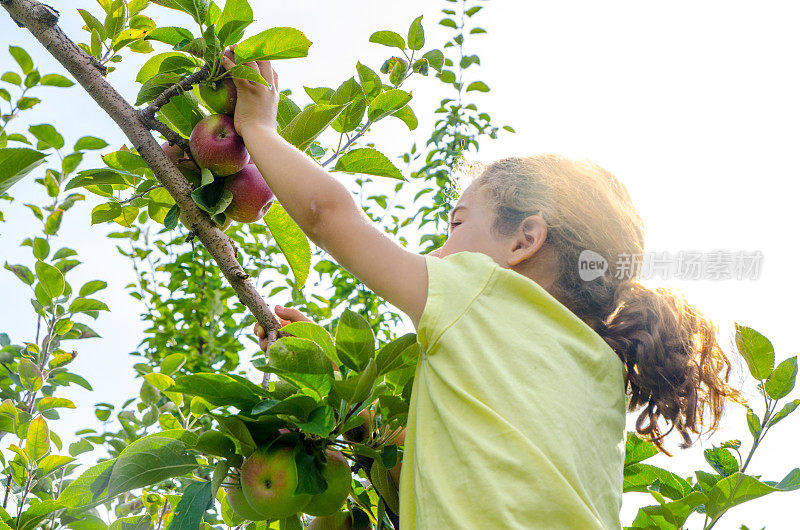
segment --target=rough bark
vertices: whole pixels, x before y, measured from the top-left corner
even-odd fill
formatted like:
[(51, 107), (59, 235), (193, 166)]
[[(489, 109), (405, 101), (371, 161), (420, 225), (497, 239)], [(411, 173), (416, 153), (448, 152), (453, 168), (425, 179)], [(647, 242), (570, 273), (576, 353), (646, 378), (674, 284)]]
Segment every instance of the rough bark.
[(35, 0), (0, 0), (0, 4), (20, 26), (28, 29), (32, 34), (75, 79), (120, 128), (153, 172), (156, 178), (172, 196), (197, 237), (210, 253), (242, 302), (266, 330), (277, 330), (280, 326), (275, 316), (261, 296), (236, 258), (236, 250), (232, 242), (191, 199), (191, 185), (165, 155), (159, 144), (141, 119), (143, 113), (137, 112), (105, 79), (105, 69), (97, 60), (83, 52), (58, 26), (58, 12), (52, 8)]

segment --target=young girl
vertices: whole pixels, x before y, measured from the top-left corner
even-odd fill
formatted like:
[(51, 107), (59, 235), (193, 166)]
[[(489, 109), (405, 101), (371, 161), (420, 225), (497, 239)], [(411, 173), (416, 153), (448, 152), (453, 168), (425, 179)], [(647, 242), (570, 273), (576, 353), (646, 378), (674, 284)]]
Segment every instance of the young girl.
[[(676, 293), (663, 289), (651, 290), (621, 273), (618, 258), (628, 256), (637, 265), (644, 247), (642, 223), (623, 184), (600, 167), (552, 155), (504, 159), (489, 165), (461, 196), (451, 215), (449, 237), (441, 248), (425, 257), (406, 250), (370, 222), (348, 190), (320, 166), (277, 134), (278, 77), (268, 61), (250, 63), (272, 86), (268, 87), (239, 79), (235, 123), (255, 163), (280, 202), (311, 240), (376, 293), (408, 315), (415, 326), (422, 349), (416, 369), (407, 428), (400, 485), (400, 523), (402, 529), (621, 529), (622, 471), (625, 454), (626, 391), (630, 387), (629, 411), (646, 406), (636, 422), (637, 431), (651, 438), (666, 455), (661, 439), (675, 427), (690, 446), (689, 430), (698, 434), (708, 405), (715, 430), (726, 399), (740, 397), (727, 383), (731, 365), (715, 339), (715, 329)], [(608, 271), (594, 280), (581, 280), (579, 254), (588, 249), (608, 260)], [(673, 425), (663, 435), (656, 422), (659, 416)], [(283, 319), (298, 319), (280, 310)]]

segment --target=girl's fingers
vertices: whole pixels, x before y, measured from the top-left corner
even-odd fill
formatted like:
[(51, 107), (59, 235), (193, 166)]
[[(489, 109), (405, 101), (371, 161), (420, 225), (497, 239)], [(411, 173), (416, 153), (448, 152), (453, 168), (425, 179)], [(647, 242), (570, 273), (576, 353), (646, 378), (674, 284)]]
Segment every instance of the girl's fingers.
[(298, 310), (294, 308), (287, 308), (280, 306), (275, 306), (275, 310), (276, 314), (279, 318), (284, 319), (290, 322), (296, 322), (300, 321), (305, 322), (311, 322), (311, 319), (304, 315)]

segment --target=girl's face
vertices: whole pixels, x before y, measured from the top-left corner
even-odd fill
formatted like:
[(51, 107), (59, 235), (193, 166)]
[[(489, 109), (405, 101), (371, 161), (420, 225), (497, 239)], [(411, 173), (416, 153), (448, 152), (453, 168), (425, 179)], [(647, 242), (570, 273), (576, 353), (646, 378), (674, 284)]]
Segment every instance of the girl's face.
[(502, 267), (508, 267), (505, 241), (495, 234), (492, 230), (494, 215), (481, 193), (474, 185), (470, 185), (463, 193), (454, 209), (450, 213), (450, 222), (447, 240), (440, 248), (432, 252), (431, 255), (442, 257), (462, 251), (480, 252), (489, 256)]

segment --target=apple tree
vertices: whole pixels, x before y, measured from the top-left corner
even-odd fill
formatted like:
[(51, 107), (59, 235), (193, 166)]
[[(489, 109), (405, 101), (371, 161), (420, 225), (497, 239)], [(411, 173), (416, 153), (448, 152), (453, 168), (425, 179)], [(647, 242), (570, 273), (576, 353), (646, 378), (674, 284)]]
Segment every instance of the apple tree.
[[(263, 189), (257, 202), (248, 202), (236, 189), (255, 190), (244, 155), (231, 140), (232, 76), (267, 83), (243, 61), (303, 59), (312, 43), (300, 29), (276, 26), (245, 37), (254, 19), (247, 0), (102, 0), (80, 4), (85, 33), (77, 44), (59, 28), (57, 11), (35, 0), (1, 0), (1, 4), (17, 24), (29, 30), (125, 134), (131, 144), (114, 151), (99, 137), (79, 137), (69, 153), (54, 125), (34, 125), (26, 133), (10, 131), (11, 117), (0, 132), (0, 193), (56, 156), (37, 180), (48, 196), (41, 205), (27, 205), (43, 228), (22, 244), (32, 247), (33, 262), (5, 267), (33, 290), (32, 306), (41, 332), (34, 341), (15, 344), (2, 334), (0, 432), (19, 441), (8, 447), (15, 457), (5, 462), (5, 495), (0, 528), (399, 528), (397, 478), (418, 346), (414, 334), (396, 334), (401, 317), (309, 242), (283, 208)], [(426, 43), (421, 15), (407, 27), (375, 30), (369, 41), (389, 51), (380, 66), (361, 63), (329, 87), (303, 87), (311, 103), (302, 105), (291, 90), (282, 90), (278, 112), (278, 133), (328, 170), (349, 174), (367, 215), (391, 234), (428, 252), (441, 244), (446, 209), (453, 192), (449, 177), (467, 150), (477, 152), (482, 137), (496, 138), (500, 130), (469, 96), (490, 91), (489, 84), (468, 74), (481, 58), (465, 53), (464, 41), (487, 32), (470, 24), (486, 2), (448, 0), (439, 24), (454, 33), (441, 47)], [(94, 405), (103, 430), (85, 428), (65, 451), (53, 428), (58, 408), (76, 405), (56, 396), (59, 386), (91, 384), (69, 370), (68, 341), (97, 337), (86, 322), (108, 308), (96, 295), (106, 284), (96, 279), (73, 291), (65, 276), (79, 261), (68, 247), (49, 252), (64, 213), (84, 198), (86, 192), (103, 199), (91, 212), (92, 224), (114, 223), (118, 251), (129, 258), (134, 281), (127, 287), (147, 325), (134, 368), (142, 389), (118, 409), (106, 402)], [(798, 488), (798, 469), (777, 484), (748, 476), (729, 461), (740, 446), (730, 441), (706, 457), (716, 474), (699, 472), (695, 481), (641, 462), (654, 454), (652, 445), (629, 432), (624, 491), (649, 492), (660, 504), (642, 509), (632, 527), (678, 528), (693, 511), (706, 514), (709, 529), (730, 506), (770, 492)], [(412, 131), (419, 125), (405, 82), (412, 76), (426, 77), (444, 95), (433, 114), (440, 115), (424, 147), (413, 146), (402, 156), (404, 171), (369, 141), (369, 132), (386, 118), (400, 120)], [(761, 425), (748, 414), (755, 449), (768, 428), (794, 410), (797, 399), (774, 416), (774, 404), (793, 389), (796, 357), (773, 367), (760, 334), (743, 327), (740, 351), (757, 366), (769, 407)], [(14, 114), (36, 107), (33, 91), (45, 86), (68, 87), (73, 82), (60, 74), (39, 75), (26, 51), (11, 47), (20, 70), (1, 77), (18, 92), (0, 91)], [(109, 82), (116, 65), (132, 52), (149, 56), (135, 79), (140, 86), (135, 102), (126, 102)], [(313, 320), (281, 327), (266, 300), (286, 297)], [(159, 27), (152, 12), (160, 7), (180, 12), (185, 25)], [(250, 327), (256, 321), (268, 332), (268, 354), (254, 351)], [(85, 150), (102, 150), (103, 167), (79, 169)], [(98, 455), (94, 466), (80, 468), (73, 459), (82, 454)], [(223, 53), (230, 53), (238, 65), (227, 72), (220, 64)], [(224, 143), (222, 160), (207, 156), (214, 142)], [(255, 383), (248, 375), (248, 366), (262, 374)]]

